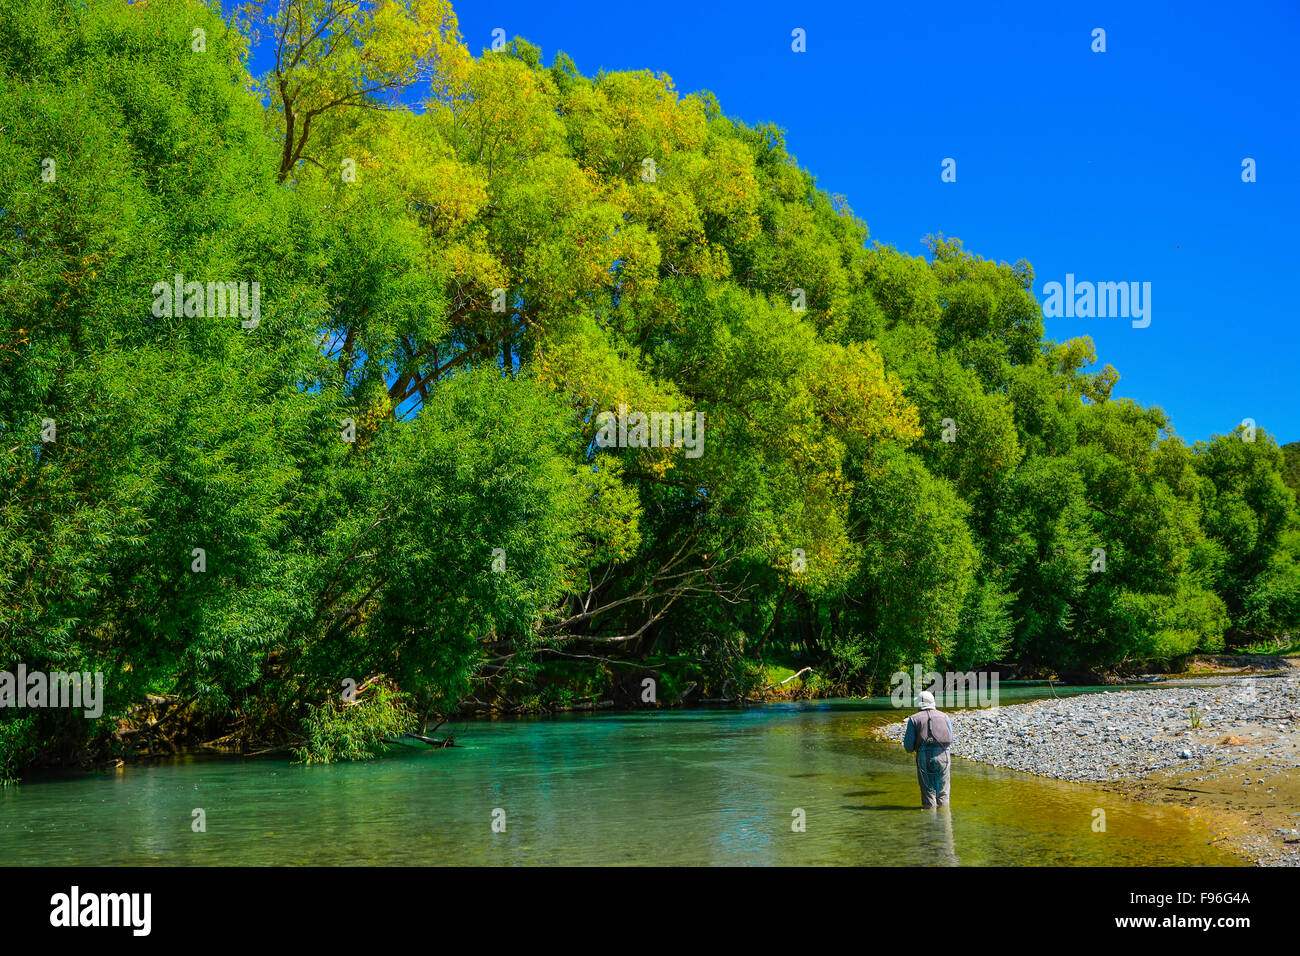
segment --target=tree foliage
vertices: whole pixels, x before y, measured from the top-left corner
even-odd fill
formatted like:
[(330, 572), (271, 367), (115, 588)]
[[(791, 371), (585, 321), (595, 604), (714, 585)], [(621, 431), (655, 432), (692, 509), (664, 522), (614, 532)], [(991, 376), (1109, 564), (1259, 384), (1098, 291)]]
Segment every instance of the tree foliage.
[[(1046, 341), (1028, 263), (993, 263), (940, 236), (918, 257), (875, 242), (843, 199), (826, 195), (788, 153), (780, 129), (729, 119), (709, 92), (682, 95), (667, 75), (642, 71), (582, 76), (571, 59), (516, 39), (501, 52), (470, 55), (446, 0), (288, 0), (225, 20), (215, 2), (19, 0), (0, 22), (0, 667), (104, 671), (109, 702), (98, 725), (49, 713), (0, 716), (0, 769), (101, 751), (144, 694), (176, 695), (252, 742), (289, 739), (309, 759), (359, 758), (418, 718), (476, 708), (521, 709), (584, 692), (634, 699), (647, 675), (671, 692), (726, 696), (761, 687), (765, 662), (814, 666), (828, 690), (864, 692), (911, 664), (1013, 665), (1027, 672), (1078, 673), (1223, 647), (1224, 635), (1293, 632), (1300, 623), (1300, 552), (1294, 447), (1244, 429), (1186, 446), (1162, 411), (1111, 396), (1119, 376), (1086, 339)], [(680, 442), (609, 447), (598, 440), (603, 414), (623, 409), (704, 422), (699, 455)], [(260, 317), (153, 308), (156, 285), (183, 282), (259, 284)], [(273, 69), (257, 79), (246, 68), (250, 43), (270, 44)], [(340, 683), (370, 677), (369, 702), (345, 708)]]

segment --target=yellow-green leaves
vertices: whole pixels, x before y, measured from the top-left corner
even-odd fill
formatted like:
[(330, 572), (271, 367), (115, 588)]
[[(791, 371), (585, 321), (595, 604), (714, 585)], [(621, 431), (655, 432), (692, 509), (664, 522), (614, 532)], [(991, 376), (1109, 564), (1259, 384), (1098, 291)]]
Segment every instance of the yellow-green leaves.
[(321, 162), (313, 153), (336, 131), (338, 110), (396, 104), (403, 93), (417, 84), (428, 83), (441, 92), (455, 87), (468, 59), (459, 37), (455, 15), (448, 0), (285, 0), (271, 18), (275, 65), (265, 84), (275, 106), (272, 116), (282, 140), (279, 178), (283, 183), (301, 161)]

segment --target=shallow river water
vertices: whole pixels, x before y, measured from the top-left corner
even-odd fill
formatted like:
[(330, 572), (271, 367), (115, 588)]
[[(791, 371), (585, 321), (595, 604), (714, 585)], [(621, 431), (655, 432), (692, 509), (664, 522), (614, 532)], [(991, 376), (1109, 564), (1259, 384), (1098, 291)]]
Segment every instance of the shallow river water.
[[(774, 704), (754, 708), (463, 722), (451, 728), (458, 746), (443, 751), (423, 747), (367, 763), (307, 767), (279, 759), (183, 758), (100, 773), (47, 777), (0, 789), (0, 864), (331, 864), (448, 865), (574, 864), (1231, 865), (1241, 860), (1210, 844), (1211, 832), (1176, 809), (1136, 805), (1092, 787), (1048, 780), (954, 759), (951, 810), (922, 812), (912, 759), (898, 746), (869, 738), (870, 725), (900, 719), (887, 700)], [(1002, 689), (1002, 704), (1043, 695), (1042, 689)], [(206, 833), (191, 829), (195, 808), (205, 811)], [(1105, 832), (1093, 831), (1097, 808), (1105, 812)]]

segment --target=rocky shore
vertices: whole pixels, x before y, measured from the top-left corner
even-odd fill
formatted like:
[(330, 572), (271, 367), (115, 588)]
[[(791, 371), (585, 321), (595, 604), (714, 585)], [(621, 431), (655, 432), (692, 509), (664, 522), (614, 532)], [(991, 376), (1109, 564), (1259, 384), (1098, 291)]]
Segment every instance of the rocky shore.
[[(1101, 784), (1135, 798), (1183, 805), (1210, 816), (1237, 850), (1264, 865), (1300, 865), (1300, 674), (1268, 678), (1238, 678), (1209, 686), (1157, 686), (1151, 689), (1108, 692), (952, 713), (955, 756), (1056, 779)], [(884, 739), (901, 740), (906, 725), (894, 722), (876, 730)]]

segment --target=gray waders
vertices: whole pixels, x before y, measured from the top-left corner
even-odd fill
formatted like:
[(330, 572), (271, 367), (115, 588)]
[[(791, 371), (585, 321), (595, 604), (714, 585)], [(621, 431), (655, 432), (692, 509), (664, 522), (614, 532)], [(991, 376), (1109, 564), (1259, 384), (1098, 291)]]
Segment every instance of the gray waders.
[(947, 807), (949, 801), (950, 779), (950, 761), (949, 748), (953, 742), (948, 717), (932, 708), (926, 708), (909, 717), (909, 731), (916, 742), (915, 756), (923, 808)]
[(950, 788), (950, 755), (946, 746), (927, 745), (923, 744), (916, 749), (916, 761), (918, 781), (921, 789), (921, 804), (923, 808), (934, 808), (948, 805)]

